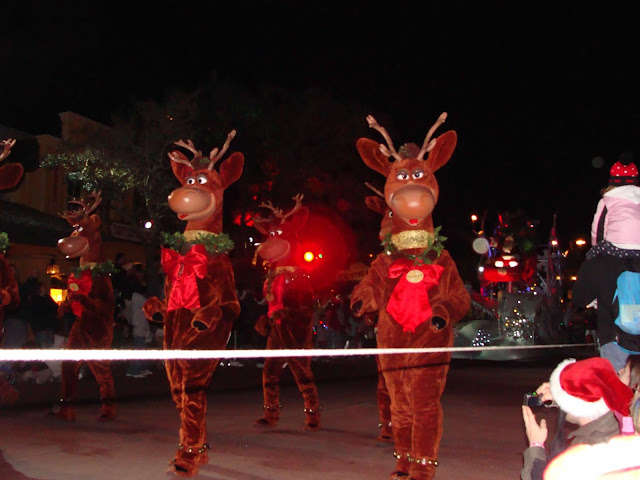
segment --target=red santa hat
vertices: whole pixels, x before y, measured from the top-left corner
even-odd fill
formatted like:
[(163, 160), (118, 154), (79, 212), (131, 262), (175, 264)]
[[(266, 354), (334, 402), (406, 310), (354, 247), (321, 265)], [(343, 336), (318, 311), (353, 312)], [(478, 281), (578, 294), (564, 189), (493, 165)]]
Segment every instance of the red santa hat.
[(572, 359), (565, 360), (558, 365), (551, 375), (550, 380), (550, 389), (554, 400), (563, 411), (576, 417), (590, 420), (594, 420), (611, 411), (617, 412), (624, 416), (630, 416), (630, 402), (633, 396), (633, 391), (619, 380), (618, 376), (609, 360), (599, 357), (594, 357), (579, 361)]
[(609, 186), (633, 185), (637, 185), (639, 173), (637, 168), (633, 161), (633, 156), (630, 154), (622, 154), (619, 160), (611, 167), (610, 171)]

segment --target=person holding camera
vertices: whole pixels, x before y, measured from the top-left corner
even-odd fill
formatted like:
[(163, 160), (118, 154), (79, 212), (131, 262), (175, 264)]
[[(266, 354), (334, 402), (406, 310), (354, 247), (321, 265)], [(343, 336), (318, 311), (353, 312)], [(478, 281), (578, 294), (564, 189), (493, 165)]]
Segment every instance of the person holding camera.
[[(536, 391), (537, 395), (525, 396), (525, 402), (530, 404), (522, 406), (523, 419), (529, 446), (524, 452), (524, 466), (521, 472), (522, 480), (541, 480), (548, 462), (567, 448), (561, 431), (564, 420), (579, 426), (567, 438), (571, 446), (582, 444), (593, 445), (607, 441), (621, 432), (619, 420), (628, 419), (633, 391), (620, 380), (611, 363), (602, 357), (595, 357), (579, 361), (568, 359), (560, 363), (551, 374), (549, 382), (543, 383)], [(558, 427), (548, 460), (545, 447), (548, 431), (545, 419), (538, 423), (531, 409), (531, 398), (538, 399), (541, 405), (552, 402), (560, 409)]]

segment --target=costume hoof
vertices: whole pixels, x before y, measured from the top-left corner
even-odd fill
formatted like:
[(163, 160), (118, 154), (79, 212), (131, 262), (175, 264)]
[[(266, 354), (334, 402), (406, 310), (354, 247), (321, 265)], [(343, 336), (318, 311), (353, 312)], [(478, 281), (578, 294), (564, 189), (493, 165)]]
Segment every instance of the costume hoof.
[(266, 427), (275, 427), (277, 423), (277, 421), (270, 420), (266, 418), (259, 418), (255, 423), (256, 425)]
[(411, 480), (409, 477), (409, 472), (395, 471), (390, 474), (389, 479), (390, 480)]
[(201, 331), (207, 330), (208, 326), (206, 324), (201, 321), (194, 321), (193, 320), (192, 325), (196, 330)]
[(116, 417), (115, 414), (100, 414), (97, 418), (98, 421), (101, 422), (105, 422), (114, 421)]
[(76, 420), (76, 416), (75, 412), (71, 412), (66, 410), (61, 410), (57, 412), (50, 411), (52, 412), (48, 413), (55, 418), (58, 419), (68, 422), (75, 422)]
[(311, 431), (315, 431), (319, 429), (320, 428), (320, 424), (318, 423), (308, 423), (306, 424), (305, 425), (305, 429)]
[(377, 441), (383, 443), (392, 444), (394, 443), (393, 440), (392, 436), (385, 434), (381, 434), (377, 437)]

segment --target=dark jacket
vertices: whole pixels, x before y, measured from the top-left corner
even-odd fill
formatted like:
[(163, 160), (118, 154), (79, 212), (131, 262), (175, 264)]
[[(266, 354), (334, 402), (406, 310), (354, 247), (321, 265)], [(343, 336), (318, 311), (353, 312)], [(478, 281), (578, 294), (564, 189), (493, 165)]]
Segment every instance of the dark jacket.
[(572, 292), (572, 299), (575, 307), (583, 308), (597, 298), (597, 320), (598, 338), (601, 345), (616, 340), (616, 336), (626, 336), (618, 341), (621, 346), (630, 350), (639, 351), (638, 347), (634, 348), (633, 344), (640, 339), (634, 340), (615, 327), (614, 322), (618, 315), (618, 302), (614, 300), (617, 284), (617, 278), (623, 272), (629, 270), (640, 272), (640, 259), (622, 258), (609, 255), (599, 255), (584, 261), (580, 268)]
[[(567, 437), (571, 446), (582, 444), (594, 445), (600, 443), (606, 442), (612, 437), (620, 434), (620, 428), (617, 420), (612, 412), (608, 413), (589, 423), (578, 428)], [(521, 480), (543, 480), (543, 476), (544, 470), (551, 459), (547, 459), (546, 453), (544, 447), (528, 447), (524, 453), (524, 466), (521, 472)]]

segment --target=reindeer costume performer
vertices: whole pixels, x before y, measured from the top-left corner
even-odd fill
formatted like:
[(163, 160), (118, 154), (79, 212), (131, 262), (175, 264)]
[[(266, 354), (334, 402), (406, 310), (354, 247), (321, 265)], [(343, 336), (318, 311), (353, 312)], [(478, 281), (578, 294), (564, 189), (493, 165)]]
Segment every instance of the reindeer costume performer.
[[(438, 198), (438, 185), (433, 173), (449, 160), (456, 145), (456, 133), (450, 131), (432, 140), (433, 131), (447, 118), (444, 113), (429, 131), (420, 152), (414, 156), (410, 149), (403, 155), (396, 151), (388, 134), (370, 115), (367, 119), (369, 126), (379, 131), (387, 142), (388, 147), (364, 138), (357, 141), (357, 148), (365, 164), (386, 176), (384, 197), (393, 214), (391, 230), (384, 243), (386, 251), (375, 259), (367, 275), (352, 293), (351, 306), (356, 315), (379, 311), (378, 344), (381, 348), (448, 347), (453, 343), (452, 327), (469, 309), (470, 299), (452, 259), (441, 243), (444, 239), (434, 227), (431, 214)], [(389, 479), (432, 480), (438, 463), (438, 451), (442, 430), (442, 409), (440, 403), (450, 362), (450, 353), (383, 355), (380, 362), (391, 399), (391, 409), (396, 465)], [(428, 151), (428, 159), (422, 159)]]
[[(6, 311), (12, 311), (18, 308), (20, 304), (20, 299), (18, 286), (15, 278), (13, 269), (5, 257), (5, 252), (9, 245), (8, 235), (4, 232), (0, 232), (0, 340), (2, 339), (3, 329), (3, 322)], [(23, 168), (21, 164), (13, 163), (15, 164), (6, 164), (0, 167), (0, 190), (10, 189), (16, 186), (22, 178), (23, 172)], [(5, 380), (0, 377), (0, 406), (14, 404), (17, 400), (19, 395), (17, 390)], [(9, 156), (16, 141), (13, 139), (8, 139), (0, 142), (2, 149), (0, 152), (0, 163)]]
[[(113, 337), (114, 296), (110, 275), (113, 271), (113, 265), (109, 262), (105, 262), (100, 233), (101, 220), (99, 216), (93, 213), (101, 202), (100, 192), (93, 192), (90, 196), (92, 202), (88, 204), (81, 200), (70, 202), (80, 205), (80, 209), (59, 214), (75, 228), (72, 234), (58, 241), (58, 251), (68, 258), (79, 258), (79, 271), (70, 275), (67, 282), (71, 309), (77, 318), (70, 331), (66, 346), (70, 349), (111, 349)], [(102, 404), (98, 419), (102, 421), (114, 419), (116, 415), (114, 383), (109, 361), (87, 361), (88, 366), (99, 384)], [(76, 417), (76, 409), (73, 403), (77, 393), (78, 374), (82, 362), (62, 361), (61, 409), (54, 415), (60, 418), (73, 422)]]
[[(173, 172), (183, 186), (170, 193), (168, 200), (170, 208), (177, 213), (178, 219), (188, 221), (183, 235), (179, 233), (167, 238), (166, 247), (162, 249), (162, 266), (167, 275), (164, 302), (154, 296), (145, 303), (144, 310), (149, 320), (164, 321), (164, 349), (224, 349), (240, 311), (240, 306), (236, 295), (234, 275), (228, 253), (233, 247), (233, 243), (222, 231), (223, 191), (239, 178), (243, 170), (244, 156), (239, 152), (234, 153), (222, 163), (219, 172), (214, 169), (215, 163), (222, 158), (235, 134), (235, 130), (229, 134), (221, 152), (216, 147), (207, 158), (196, 150), (192, 142), (175, 142), (195, 154), (190, 162), (179, 150), (169, 153)], [(167, 360), (165, 364), (172, 395), (181, 418), (178, 449), (175, 458), (170, 464), (170, 470), (179, 475), (192, 476), (197, 474), (199, 466), (208, 463), (206, 426), (207, 388), (219, 361), (215, 359), (198, 360)]]
[[(260, 232), (269, 237), (256, 249), (256, 254), (269, 263), (269, 269), (264, 285), (264, 292), (268, 305), (268, 314), (260, 318), (254, 327), (261, 335), (268, 336), (267, 349), (313, 348), (313, 294), (309, 278), (296, 266), (292, 257), (297, 241), (297, 235), (307, 222), (309, 212), (307, 208), (302, 206), (303, 195), (299, 194), (294, 198), (296, 205), (287, 215), (270, 203), (259, 205), (273, 211), (274, 215), (268, 219), (254, 218), (254, 225)], [(265, 358), (263, 373), (264, 415), (255, 423), (266, 426), (274, 426), (278, 423), (281, 406), (279, 402), (279, 382), (285, 362), (289, 366), (304, 400), (305, 423), (306, 429), (315, 430), (320, 427), (320, 409), (317, 389), (311, 369), (311, 356), (300, 358)]]

